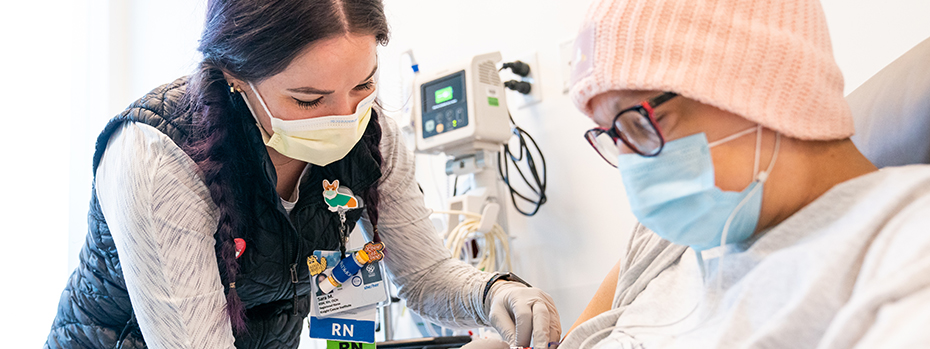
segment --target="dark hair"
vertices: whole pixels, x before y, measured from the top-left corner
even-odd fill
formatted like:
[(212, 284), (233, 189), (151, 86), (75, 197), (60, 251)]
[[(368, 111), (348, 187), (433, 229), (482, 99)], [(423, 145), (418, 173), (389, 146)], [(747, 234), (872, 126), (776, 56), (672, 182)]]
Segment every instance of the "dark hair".
[[(245, 210), (255, 191), (248, 179), (260, 173), (256, 159), (264, 156), (249, 150), (247, 138), (249, 127), (255, 128), (252, 117), (238, 107), (240, 97), (232, 93), (223, 73), (245, 81), (260, 81), (281, 72), (307, 47), (316, 41), (348, 33), (374, 36), (379, 44), (387, 44), (388, 28), (381, 0), (209, 0), (205, 25), (198, 50), (203, 54), (203, 61), (190, 79), (187, 95), (189, 105), (195, 114), (194, 132), (184, 147), (203, 173), (205, 182), (218, 209), (219, 218), (215, 239), (220, 273), (227, 288), (227, 309), (234, 332), (243, 333), (246, 329), (244, 307), (234, 288), (239, 266), (235, 257), (235, 238), (245, 236), (254, 219)], [(372, 113), (371, 120), (362, 138), (380, 166), (382, 159), (379, 148), (381, 131), (377, 113)], [(376, 182), (362, 196), (372, 223), (376, 226), (379, 195)]]

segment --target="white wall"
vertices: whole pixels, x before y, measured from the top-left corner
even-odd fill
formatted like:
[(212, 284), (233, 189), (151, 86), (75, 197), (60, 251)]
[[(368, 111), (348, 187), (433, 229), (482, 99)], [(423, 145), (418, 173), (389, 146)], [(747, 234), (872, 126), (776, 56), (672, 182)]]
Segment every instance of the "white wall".
[(86, 213), (90, 197), (90, 184), (92, 180), (91, 160), (97, 135), (108, 121), (150, 90), (193, 71), (200, 56), (196, 50), (205, 11), (205, 2), (176, 0), (146, 1), (106, 1), (82, 0), (85, 4), (87, 40), (84, 49), (93, 58), (85, 60), (85, 67), (79, 71), (86, 79), (80, 105), (75, 109), (76, 117), (72, 120), (71, 139), (71, 155), (69, 247), (69, 270), (77, 266), (79, 253), (86, 233)]
[(79, 1), (54, 0), (41, 2), (23, 1), (4, 3), (0, 16), (0, 104), (3, 131), (0, 140), (0, 173), (3, 183), (0, 187), (0, 263), (2, 267), (0, 287), (0, 347), (23, 347), (12, 342), (37, 347), (43, 343), (56, 310), (58, 298), (70, 272), (67, 266), (68, 242), (66, 233), (68, 226), (69, 149), (70, 121), (80, 103), (77, 97), (83, 88), (83, 19), (71, 15), (84, 12)]
[[(4, 266), (0, 328), (0, 347), (38, 347), (45, 339), (62, 289), (83, 244), (90, 187), (90, 157), (97, 132), (109, 118), (150, 89), (192, 71), (197, 60), (196, 43), (202, 24), (204, 1), (170, 0), (82, 0), (72, 1), (55, 0), (43, 2), (20, 1), (7, 5), (0, 14), (0, 67), (4, 67), (0, 92), (7, 129), (0, 141), (5, 182), (0, 188), (0, 218), (5, 233), (0, 248), (0, 266)], [(591, 151), (580, 136), (592, 124), (583, 118), (561, 92), (558, 44), (573, 37), (589, 0), (431, 1), (385, 0), (393, 32), (391, 44), (381, 51), (382, 86), (399, 86), (399, 52), (412, 47), (423, 70), (440, 69), (467, 56), (500, 49), (507, 60), (537, 51), (543, 91), (543, 103), (514, 113), (515, 121), (534, 136), (546, 154), (549, 167), (549, 201), (535, 218), (526, 219), (510, 209), (510, 226), (517, 257), (516, 272), (553, 295), (559, 308), (564, 329), (568, 328), (584, 307), (607, 270), (617, 260), (632, 221), (617, 174)], [(923, 0), (823, 0), (838, 62), (846, 78), (848, 92), (924, 38), (930, 37), (930, 2)], [(419, 177), (432, 208), (439, 202), (428, 168), (439, 170), (443, 160), (418, 159)], [(396, 90), (382, 89), (388, 105), (398, 105)]]
[(930, 0), (821, 0), (825, 11), (833, 45), (835, 58), (844, 75), (847, 94), (852, 91), (892, 61), (920, 42), (930, 37)]

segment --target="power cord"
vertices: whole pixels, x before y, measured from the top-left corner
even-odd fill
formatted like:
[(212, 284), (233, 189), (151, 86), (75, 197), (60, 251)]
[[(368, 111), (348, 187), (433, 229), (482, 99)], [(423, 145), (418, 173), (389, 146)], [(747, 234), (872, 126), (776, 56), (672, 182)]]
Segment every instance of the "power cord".
[(504, 63), (502, 67), (498, 70), (500, 71), (504, 69), (510, 69), (513, 73), (522, 77), (527, 77), (530, 72), (530, 66), (522, 61), (516, 60), (518, 61)]
[[(530, 134), (515, 124), (511, 115), (512, 133), (517, 139), (518, 144), (516, 153), (511, 151), (510, 142), (504, 144), (503, 150), (498, 156), (498, 169), (502, 180), (508, 187), (515, 209), (525, 216), (534, 216), (547, 200), (545, 192), (547, 183), (547, 172), (545, 158), (537, 144)], [(533, 193), (536, 198), (534, 199), (516, 190), (511, 181), (510, 168), (512, 163), (520, 177)], [(533, 205), (533, 209), (526, 211), (519, 206), (516, 198)], [(521, 161), (525, 163), (531, 178), (529, 180), (519, 165)], [(530, 150), (530, 143), (541, 161), (541, 169), (537, 163), (533, 154)]]
[[(530, 65), (518, 60), (517, 61), (504, 63), (500, 69), (499, 72), (505, 69), (509, 69), (512, 73), (525, 79), (530, 73)], [(517, 80), (511, 80), (504, 82), (504, 86), (509, 89), (525, 95), (530, 93), (532, 89), (532, 84), (529, 82)]]
[[(525, 216), (534, 216), (547, 199), (545, 194), (547, 179), (545, 158), (538, 145), (529, 133), (517, 126), (509, 112), (508, 112), (513, 134), (517, 141), (516, 154), (511, 150), (510, 141), (504, 144), (502, 152), (498, 154), (498, 169), (502, 180), (508, 187), (515, 209)], [(530, 66), (524, 62), (518, 61), (504, 63), (499, 70), (510, 69), (514, 74), (524, 78), (530, 74)], [(516, 170), (522, 180), (533, 193), (535, 199), (515, 189), (511, 180), (510, 169), (511, 163)], [(532, 89), (532, 84), (526, 81), (510, 80), (503, 83), (505, 87), (523, 94), (529, 94)], [(517, 198), (534, 206), (531, 210), (520, 209)], [(524, 162), (530, 177), (528, 178), (518, 163)], [(535, 160), (537, 156), (542, 161), (538, 165)], [(530, 143), (535, 150), (535, 155), (530, 149)]]
[(532, 88), (532, 84), (528, 82), (515, 80), (510, 80), (505, 82), (504, 81), (504, 86), (509, 89), (520, 93), (525, 95), (530, 93)]
[(482, 215), (474, 213), (461, 211), (432, 211), (436, 214), (445, 214), (462, 215), (467, 217), (455, 227), (444, 237), (446, 248), (452, 252), (454, 258), (459, 259), (472, 260), (472, 250), (474, 246), (466, 246), (468, 242), (473, 241), (478, 245), (476, 266), (479, 270), (490, 272), (510, 272), (512, 268), (509, 245), (509, 238), (500, 225), (495, 223), (489, 232), (483, 234), (477, 233)]

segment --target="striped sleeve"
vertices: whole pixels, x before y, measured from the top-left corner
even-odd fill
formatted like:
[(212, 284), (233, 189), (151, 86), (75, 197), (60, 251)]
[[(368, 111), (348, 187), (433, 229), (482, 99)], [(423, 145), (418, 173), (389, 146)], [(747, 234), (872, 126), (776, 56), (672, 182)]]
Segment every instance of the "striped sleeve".
[(217, 223), (217, 212), (208, 190), (199, 175), (195, 164), (170, 138), (147, 124), (127, 122), (111, 137), (96, 173), (96, 189), (101, 207), (116, 246), (133, 309), (148, 348), (234, 348), (234, 339), (225, 309), (225, 298), (215, 258), (213, 233)]

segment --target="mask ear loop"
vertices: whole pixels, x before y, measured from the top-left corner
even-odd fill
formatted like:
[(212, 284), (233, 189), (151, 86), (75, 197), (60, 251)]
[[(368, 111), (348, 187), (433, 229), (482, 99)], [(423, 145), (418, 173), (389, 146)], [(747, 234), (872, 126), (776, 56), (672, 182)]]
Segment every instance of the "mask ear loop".
[[(258, 118), (257, 114), (250, 103), (245, 91), (240, 91), (240, 95), (241, 94), (248, 108), (252, 114), (260, 130), (261, 130), (266, 141), (271, 137), (270, 133), (266, 130), (260, 122)], [(274, 118), (271, 113), (264, 101), (257, 90), (252, 83), (253, 82), (248, 82), (249, 87), (255, 94), (261, 105), (270, 118)]]
[[(726, 243), (730, 226), (736, 215), (748, 201), (751, 198), (758, 192), (770, 174), (777, 159), (780, 147), (780, 133), (776, 132), (776, 140), (773, 155), (768, 168), (763, 172), (757, 174), (755, 180), (756, 184), (747, 196), (743, 198), (728, 218), (724, 226), (721, 238), (720, 246), (723, 247)], [(725, 254), (722, 254), (719, 260), (718, 265), (716, 281), (716, 289), (718, 293), (722, 291), (722, 271), (725, 258)], [(761, 146), (761, 134), (762, 128), (760, 124), (758, 129), (757, 138), (755, 161), (757, 167), (760, 160)]]
[(712, 148), (721, 144), (734, 140), (754, 131), (758, 132), (758, 126), (754, 126), (719, 140), (712, 142), (708, 143), (708, 148)]

